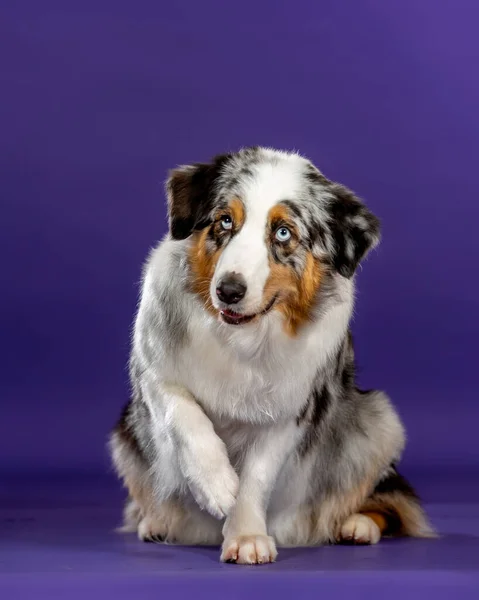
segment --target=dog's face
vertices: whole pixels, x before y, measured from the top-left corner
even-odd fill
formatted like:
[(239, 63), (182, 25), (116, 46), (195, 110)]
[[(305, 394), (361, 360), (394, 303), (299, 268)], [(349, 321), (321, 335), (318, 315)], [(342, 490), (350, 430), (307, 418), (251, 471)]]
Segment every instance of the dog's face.
[(171, 173), (167, 183), (170, 230), (173, 239), (184, 239), (191, 236), (190, 261), (192, 285), (208, 309), (229, 325), (244, 326), (258, 321), (271, 311), (279, 311), (284, 317), (287, 331), (293, 336), (302, 324), (311, 318), (323, 280), (335, 274), (348, 278), (352, 277), (360, 260), (379, 241), (379, 222), (349, 190), (328, 180), (307, 160), (297, 155), (261, 148), (254, 148), (216, 157), (210, 164), (200, 164), (179, 168)]

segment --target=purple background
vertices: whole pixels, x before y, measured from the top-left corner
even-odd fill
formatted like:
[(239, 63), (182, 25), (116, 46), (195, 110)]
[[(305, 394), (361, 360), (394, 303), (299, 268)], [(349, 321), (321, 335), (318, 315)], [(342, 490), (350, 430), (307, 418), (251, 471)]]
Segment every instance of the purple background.
[[(425, 594), (458, 599), (479, 598), (479, 461), (477, 384), (479, 324), (478, 314), (479, 122), (479, 3), (475, 0), (240, 0), (0, 0), (0, 597), (5, 598), (137, 598), (179, 597), (198, 598), (333, 597), (423, 599)], [(443, 537), (439, 541), (395, 540), (367, 548), (330, 547), (281, 551), (279, 563), (256, 570), (218, 564), (218, 550), (150, 546), (112, 532), (119, 521), (123, 492), (110, 473), (105, 438), (128, 395), (126, 363), (141, 266), (148, 249), (166, 231), (162, 183), (168, 168), (252, 143), (299, 150), (313, 159), (328, 176), (344, 182), (364, 197), (383, 222), (384, 241), (360, 272), (355, 329), (362, 386), (386, 388), (403, 416), (410, 438), (403, 466), (426, 499), (428, 512)]]
[(345, 182), (363, 197), (383, 221), (383, 242), (361, 271), (355, 329), (362, 385), (386, 388), (405, 420), (410, 436), (405, 462), (409, 468), (478, 465), (479, 457), (476, 378), (478, 351), (478, 196), (479, 72), (478, 3), (474, 0), (296, 0), (292, 2), (157, 1), (91, 0), (2, 0), (0, 7), (1, 113), (0, 141), (1, 197), (0, 391), (1, 403), (0, 470), (106, 470), (105, 438), (128, 394), (126, 361), (141, 264), (149, 248), (166, 231), (162, 183), (167, 169), (179, 163), (206, 159), (218, 152), (253, 144), (297, 149), (312, 158), (329, 177)]

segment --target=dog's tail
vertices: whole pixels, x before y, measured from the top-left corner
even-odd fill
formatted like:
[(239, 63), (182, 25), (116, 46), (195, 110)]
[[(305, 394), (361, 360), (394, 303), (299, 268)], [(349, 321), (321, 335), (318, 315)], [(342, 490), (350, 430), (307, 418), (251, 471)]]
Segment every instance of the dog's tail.
[(385, 536), (408, 536), (422, 538), (431, 538), (438, 537), (421, 506), (419, 498), (412, 486), (403, 476), (398, 473), (395, 467), (391, 466), (389, 472), (376, 486), (373, 492), (361, 508), (359, 512), (368, 516), (376, 522)]

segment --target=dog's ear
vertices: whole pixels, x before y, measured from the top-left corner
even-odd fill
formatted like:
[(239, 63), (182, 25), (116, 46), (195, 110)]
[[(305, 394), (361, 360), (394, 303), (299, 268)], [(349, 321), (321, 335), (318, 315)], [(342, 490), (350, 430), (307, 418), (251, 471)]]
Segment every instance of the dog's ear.
[(177, 240), (185, 239), (195, 231), (206, 227), (211, 221), (211, 213), (213, 208), (215, 184), (223, 166), (227, 160), (229, 155), (222, 155), (217, 157), (209, 164), (198, 163), (193, 165), (179, 167), (171, 171), (166, 182), (166, 189), (168, 204), (168, 212), (170, 231), (173, 238)]
[(332, 192), (333, 198), (329, 206), (330, 218), (330, 227), (333, 240), (333, 267), (338, 273), (347, 278), (351, 278), (360, 262), (364, 258), (368, 251), (375, 247), (380, 241), (380, 223), (378, 218), (370, 212), (366, 206), (347, 188), (338, 184), (332, 184), (328, 191)]

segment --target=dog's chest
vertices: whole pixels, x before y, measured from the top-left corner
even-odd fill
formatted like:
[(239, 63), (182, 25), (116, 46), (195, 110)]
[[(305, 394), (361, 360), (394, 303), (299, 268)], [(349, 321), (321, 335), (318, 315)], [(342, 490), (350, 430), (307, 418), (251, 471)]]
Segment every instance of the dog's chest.
[[(223, 418), (261, 424), (297, 415), (307, 398), (315, 371), (315, 365), (307, 356), (307, 347), (302, 347), (303, 352), (298, 351), (298, 346), (294, 345), (289, 349), (282, 346), (280, 353), (270, 337), (265, 337), (262, 343), (268, 347), (258, 347), (252, 356), (247, 356), (205, 327), (196, 327), (192, 332), (190, 343), (184, 348), (176, 365), (178, 376), (200, 403), (213, 420)], [(248, 340), (242, 340), (247, 347)]]

